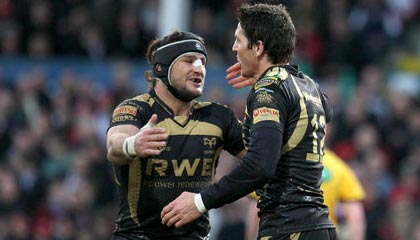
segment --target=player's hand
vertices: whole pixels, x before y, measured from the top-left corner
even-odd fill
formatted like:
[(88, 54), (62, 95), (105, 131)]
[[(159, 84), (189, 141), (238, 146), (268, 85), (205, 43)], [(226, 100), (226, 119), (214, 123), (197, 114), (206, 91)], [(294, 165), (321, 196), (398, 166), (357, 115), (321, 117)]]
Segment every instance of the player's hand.
[(155, 126), (157, 122), (157, 115), (153, 114), (147, 124), (140, 129), (140, 130), (136, 135), (134, 145), (135, 151), (139, 157), (143, 157), (154, 156), (159, 155), (166, 145), (168, 137), (168, 135), (165, 128)]
[(238, 62), (230, 66), (226, 71), (227, 75), (226, 76), (227, 81), (228, 79), (228, 84), (229, 84), (235, 88), (242, 88), (248, 86), (254, 85), (256, 83), (256, 79), (254, 78), (246, 78), (242, 76), (241, 75), (241, 66), (239, 62)]
[(193, 221), (202, 215), (195, 206), (194, 197), (196, 193), (187, 192), (183, 192), (180, 196), (163, 208), (161, 212), (162, 224), (169, 227), (174, 225), (176, 227), (180, 227), (184, 225)]

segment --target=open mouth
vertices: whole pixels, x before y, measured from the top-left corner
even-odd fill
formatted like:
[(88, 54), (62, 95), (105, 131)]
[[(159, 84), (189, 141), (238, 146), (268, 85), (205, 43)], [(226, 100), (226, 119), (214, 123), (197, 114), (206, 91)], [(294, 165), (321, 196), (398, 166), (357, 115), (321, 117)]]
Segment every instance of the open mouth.
[(202, 82), (202, 78), (198, 77), (191, 77), (189, 80), (197, 84), (201, 84)]

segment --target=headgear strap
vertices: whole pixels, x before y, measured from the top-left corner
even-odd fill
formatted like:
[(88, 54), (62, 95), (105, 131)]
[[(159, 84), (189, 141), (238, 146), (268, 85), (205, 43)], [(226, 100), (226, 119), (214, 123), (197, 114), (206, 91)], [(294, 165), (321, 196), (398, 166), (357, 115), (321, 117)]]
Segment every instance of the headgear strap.
[[(185, 53), (190, 52), (195, 52), (203, 54), (207, 59), (207, 52), (205, 47), (203, 43), (198, 36), (192, 33), (188, 32), (181, 32), (182, 35), (180, 39), (174, 42), (169, 42), (168, 37), (165, 37), (162, 42), (164, 43), (158, 48), (157, 48), (152, 58), (153, 71), (153, 75), (161, 79), (163, 83), (167, 86), (168, 90), (177, 98), (182, 101), (187, 102), (191, 101), (191, 99), (186, 98), (175, 89), (172, 85), (169, 79), (169, 72), (170, 67), (175, 59), (179, 56)], [(160, 66), (159, 71), (158, 70), (158, 65)]]

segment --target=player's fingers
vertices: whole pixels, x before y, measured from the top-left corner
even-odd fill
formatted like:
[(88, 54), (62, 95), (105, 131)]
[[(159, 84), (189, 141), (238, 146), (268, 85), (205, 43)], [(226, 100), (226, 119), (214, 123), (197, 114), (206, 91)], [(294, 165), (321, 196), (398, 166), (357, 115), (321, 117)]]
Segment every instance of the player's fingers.
[(145, 128), (152, 128), (156, 125), (158, 117), (157, 118), (157, 114), (153, 114), (146, 125), (142, 127)]
[(226, 71), (228, 73), (235, 71), (238, 71), (239, 70), (240, 72), (241, 66), (239, 62), (236, 62), (236, 63), (229, 67)]
[(139, 156), (155, 156), (160, 155), (162, 151), (161, 149), (156, 149), (156, 148), (154, 149), (146, 149), (142, 151), (142, 155)]
[(175, 220), (171, 219), (176, 215), (176, 213), (174, 209), (171, 204), (169, 204), (161, 211), (162, 224), (165, 225), (169, 226), (175, 222), (170, 222)]
[(187, 223), (187, 222), (181, 219), (177, 221), (176, 221), (174, 225), (174, 226), (178, 228), (181, 227)]
[(168, 138), (168, 134), (151, 134), (153, 135), (148, 135), (144, 137), (144, 140), (148, 142), (153, 142), (166, 141)]
[(238, 83), (232, 85), (232, 86), (237, 89), (240, 88), (247, 86), (249, 85), (245, 82), (240, 82)]
[(166, 226), (170, 227), (174, 225), (181, 220), (181, 217), (179, 215), (175, 215), (171, 217), (170, 217), (167, 222), (166, 225)]
[(151, 141), (144, 145), (147, 149), (159, 149), (166, 146), (166, 141)]
[(240, 76), (241, 73), (239, 69), (238, 71), (234, 71), (229, 73), (226, 75), (226, 79), (229, 81), (236, 78)]
[(246, 79), (240, 82), (238, 82), (232, 85), (235, 88), (241, 88), (255, 84), (256, 80), (253, 78), (248, 78), (250, 79)]
[(241, 76), (230, 80), (228, 80), (228, 84), (232, 85), (233, 86), (235, 84), (240, 83), (246, 80), (246, 78)]
[(173, 208), (173, 205), (170, 203), (164, 207), (161, 212), (161, 218), (164, 219), (166, 214), (170, 212)]
[(165, 133), (166, 131), (166, 129), (161, 127), (155, 127), (151, 128), (148, 128), (144, 129), (144, 132), (150, 134), (154, 134)]

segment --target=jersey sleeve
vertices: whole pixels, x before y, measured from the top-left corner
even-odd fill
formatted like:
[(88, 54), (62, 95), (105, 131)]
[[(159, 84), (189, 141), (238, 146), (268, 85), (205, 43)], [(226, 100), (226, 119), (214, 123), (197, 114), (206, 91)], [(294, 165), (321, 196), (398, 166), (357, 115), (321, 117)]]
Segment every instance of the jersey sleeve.
[(110, 128), (114, 126), (121, 125), (127, 125), (125, 124), (133, 125), (139, 128), (146, 124), (148, 120), (145, 119), (145, 113), (146, 109), (141, 106), (141, 102), (135, 99), (128, 99), (119, 104), (114, 110), (110, 121)]
[(248, 150), (247, 154), (233, 171), (221, 178), (218, 183), (213, 184), (200, 193), (207, 209), (217, 208), (234, 201), (244, 196), (261, 187), (274, 175), (277, 164), (280, 159), (283, 136), (283, 123), (280, 116), (285, 109), (283, 104), (279, 104), (281, 97), (278, 86), (273, 86), (262, 89), (251, 94), (247, 106), (248, 114), (252, 116), (252, 120), (250, 132)]
[(224, 149), (233, 155), (237, 155), (238, 154), (245, 148), (242, 139), (242, 124), (238, 119), (234, 112), (231, 109), (227, 108), (227, 114), (226, 121), (227, 121), (225, 130), (224, 131), (224, 140), (225, 138), (224, 145)]
[(288, 100), (285, 98), (285, 94), (280, 86), (280, 85), (272, 83), (271, 85), (266, 86), (258, 88), (258, 85), (255, 86), (256, 90), (252, 93), (247, 106), (248, 113), (251, 115), (252, 122), (251, 123), (251, 132), (261, 127), (266, 127), (280, 129), (284, 129), (285, 116), (286, 116)]
[(325, 114), (326, 118), (326, 122), (328, 123), (332, 121), (333, 119), (333, 109), (332, 104), (328, 97), (325, 93), (321, 92), (321, 100)]
[[(239, 163), (236, 168), (232, 170), (229, 174), (222, 177), (219, 181), (200, 192), (204, 204), (207, 209), (217, 208), (237, 200), (242, 197), (263, 186), (272, 176), (277, 164), (277, 161), (269, 161), (273, 159), (279, 159), (281, 151), (281, 149), (273, 145), (273, 143), (281, 141), (281, 135), (268, 128), (262, 128), (251, 137), (256, 139), (255, 140), (251, 140), (247, 155)], [(254, 142), (259, 142), (258, 146), (253, 146)]]

